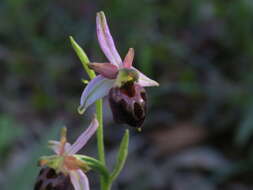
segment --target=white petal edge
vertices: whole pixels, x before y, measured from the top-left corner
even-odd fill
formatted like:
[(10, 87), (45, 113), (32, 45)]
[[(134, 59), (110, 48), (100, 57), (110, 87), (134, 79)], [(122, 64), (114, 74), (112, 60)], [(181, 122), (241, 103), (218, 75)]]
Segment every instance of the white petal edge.
[(99, 125), (98, 120), (94, 117), (89, 126), (78, 138), (75, 142), (70, 148), (71, 149), (69, 149), (67, 154), (71, 155), (76, 153), (82, 148), (93, 135), (96, 131)]
[(82, 170), (78, 169), (79, 170), (73, 170), (69, 172), (70, 176), (71, 182), (73, 185), (75, 190), (87, 190), (91, 189), (89, 187), (89, 182), (87, 177)]
[[(51, 148), (55, 153), (55, 154), (59, 155), (60, 149), (60, 145), (62, 144), (58, 141), (50, 140), (49, 143), (49, 148)], [(67, 142), (65, 145), (64, 150), (66, 152), (68, 152), (71, 147), (70, 143)]]
[(159, 86), (159, 83), (149, 78), (138, 70), (135, 68), (133, 67), (131, 68), (137, 71), (139, 76), (138, 83), (139, 84), (144, 87), (157, 86)]
[(102, 11), (97, 13), (96, 21), (97, 25), (97, 35), (100, 46), (105, 55), (111, 63), (117, 66), (118, 67), (122, 65), (122, 61), (120, 56), (115, 46), (114, 41), (111, 35), (104, 12), (103, 13)]
[(108, 79), (102, 76), (103, 75), (98, 75), (88, 83), (81, 96), (80, 103), (79, 111), (81, 114), (86, 111), (87, 108), (97, 100), (101, 98), (102, 98), (108, 94), (110, 89), (113, 87), (114, 81), (115, 80)]

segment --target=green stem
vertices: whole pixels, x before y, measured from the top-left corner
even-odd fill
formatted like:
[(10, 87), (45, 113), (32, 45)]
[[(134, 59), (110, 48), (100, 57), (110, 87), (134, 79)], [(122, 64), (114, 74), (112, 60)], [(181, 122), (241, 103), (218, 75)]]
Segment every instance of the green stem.
[(100, 160), (102, 164), (106, 165), (105, 162), (104, 144), (103, 129), (103, 101), (104, 100), (100, 99), (96, 101), (96, 110), (97, 118), (99, 123), (99, 127), (97, 131), (97, 138), (98, 154), (99, 160)]
[[(106, 165), (105, 160), (104, 145), (103, 128), (103, 103), (102, 99), (100, 99), (96, 101), (96, 113), (99, 124), (96, 135), (97, 135), (97, 139), (98, 153), (99, 160), (100, 160), (102, 164)], [(109, 183), (106, 183), (104, 178), (102, 177), (104, 176), (100, 176), (101, 188), (103, 190), (110, 190), (110, 188), (108, 186)]]

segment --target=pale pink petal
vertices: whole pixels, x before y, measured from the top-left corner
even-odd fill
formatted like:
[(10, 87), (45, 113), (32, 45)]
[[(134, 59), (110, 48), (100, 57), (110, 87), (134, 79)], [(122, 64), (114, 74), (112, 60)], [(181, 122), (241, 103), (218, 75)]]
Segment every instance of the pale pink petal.
[(117, 77), (118, 69), (116, 66), (110, 63), (89, 63), (89, 67), (106, 78), (113, 79), (115, 79)]
[(78, 169), (80, 170), (73, 170), (69, 171), (69, 173), (72, 185), (73, 185), (75, 190), (87, 190), (91, 189), (89, 187), (89, 182), (87, 177), (82, 170)]
[[(61, 149), (60, 142), (59, 141), (55, 141), (51, 140), (50, 142), (49, 140), (49, 148), (50, 148), (57, 154), (61, 153), (60, 152), (60, 147)], [(67, 152), (70, 148), (71, 147), (70, 143), (66, 142), (68, 143), (65, 143), (65, 147), (64, 148), (65, 150), (63, 151)]]
[(108, 94), (114, 83), (114, 80), (111, 80), (104, 77), (100, 75), (98, 75), (88, 83), (81, 96), (79, 110), (80, 113), (84, 113), (87, 108), (97, 100), (101, 98), (102, 98)]
[(82, 133), (71, 147), (68, 152), (69, 156), (70, 155), (77, 153), (87, 142), (93, 135), (96, 131), (99, 125), (98, 121), (97, 121), (96, 117), (94, 117), (88, 128)]
[(159, 86), (159, 83), (149, 78), (138, 70), (136, 68), (132, 67), (133, 69), (137, 71), (139, 76), (138, 83), (139, 84), (144, 87), (153, 86)]
[(132, 66), (133, 61), (134, 57), (134, 49), (132, 48), (130, 48), (125, 58), (123, 64), (125, 69), (126, 68), (131, 68)]
[(115, 45), (112, 36), (111, 36), (109, 28), (107, 24), (106, 18), (103, 12), (102, 11), (97, 13), (96, 21), (97, 25), (97, 35), (100, 46), (103, 51), (105, 55), (111, 63), (118, 67), (122, 65), (122, 61), (118, 52), (115, 47)]

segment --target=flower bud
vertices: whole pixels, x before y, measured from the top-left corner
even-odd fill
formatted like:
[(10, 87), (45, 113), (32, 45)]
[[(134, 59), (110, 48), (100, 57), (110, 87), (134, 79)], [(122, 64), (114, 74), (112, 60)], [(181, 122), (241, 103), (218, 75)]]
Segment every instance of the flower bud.
[(138, 84), (130, 81), (130, 82), (125, 83), (123, 86), (119, 87), (117, 86), (112, 88), (109, 93), (109, 99), (110, 105), (113, 115), (115, 121), (119, 123), (125, 123), (131, 126), (136, 127), (140, 127), (143, 123), (145, 119), (146, 113), (146, 103), (147, 99), (146, 96), (146, 92), (144, 88)]
[(62, 173), (56, 173), (54, 169), (47, 167), (45, 167), (41, 169), (36, 181), (34, 188), (34, 190), (74, 190), (74, 188), (70, 180), (70, 177), (65, 175)]

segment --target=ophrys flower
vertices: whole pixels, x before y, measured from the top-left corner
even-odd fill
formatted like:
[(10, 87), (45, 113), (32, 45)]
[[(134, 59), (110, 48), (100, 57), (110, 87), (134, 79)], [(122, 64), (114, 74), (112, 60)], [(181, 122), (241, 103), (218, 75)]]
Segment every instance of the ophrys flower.
[(72, 145), (67, 142), (66, 133), (66, 128), (62, 129), (61, 137), (60, 141), (49, 141), (49, 145), (51, 149), (55, 152), (55, 155), (41, 157), (40, 164), (43, 167), (41, 171), (35, 186), (34, 190), (55, 190), (53, 189), (64, 190), (68, 187), (75, 190), (89, 190), (89, 184), (87, 176), (85, 174), (90, 168), (84, 161), (78, 158), (76, 154), (87, 142), (95, 132), (98, 127), (98, 122), (95, 116), (90, 125), (77, 139)]
[(134, 57), (134, 49), (130, 48), (123, 61), (122, 60), (116, 48), (107, 23), (105, 16), (103, 12), (99, 12), (96, 19), (97, 25), (97, 35), (100, 47), (109, 61), (105, 63), (97, 63), (95, 62), (89, 63), (89, 67), (96, 71), (99, 75), (89, 82), (83, 92), (81, 97), (79, 110), (81, 114), (92, 104), (98, 99), (103, 97), (109, 94), (109, 100), (114, 118), (117, 122), (126, 123), (132, 126), (141, 126), (146, 116), (146, 90), (142, 87), (155, 86), (159, 85), (156, 81), (152, 80), (135, 68), (132, 65)]

